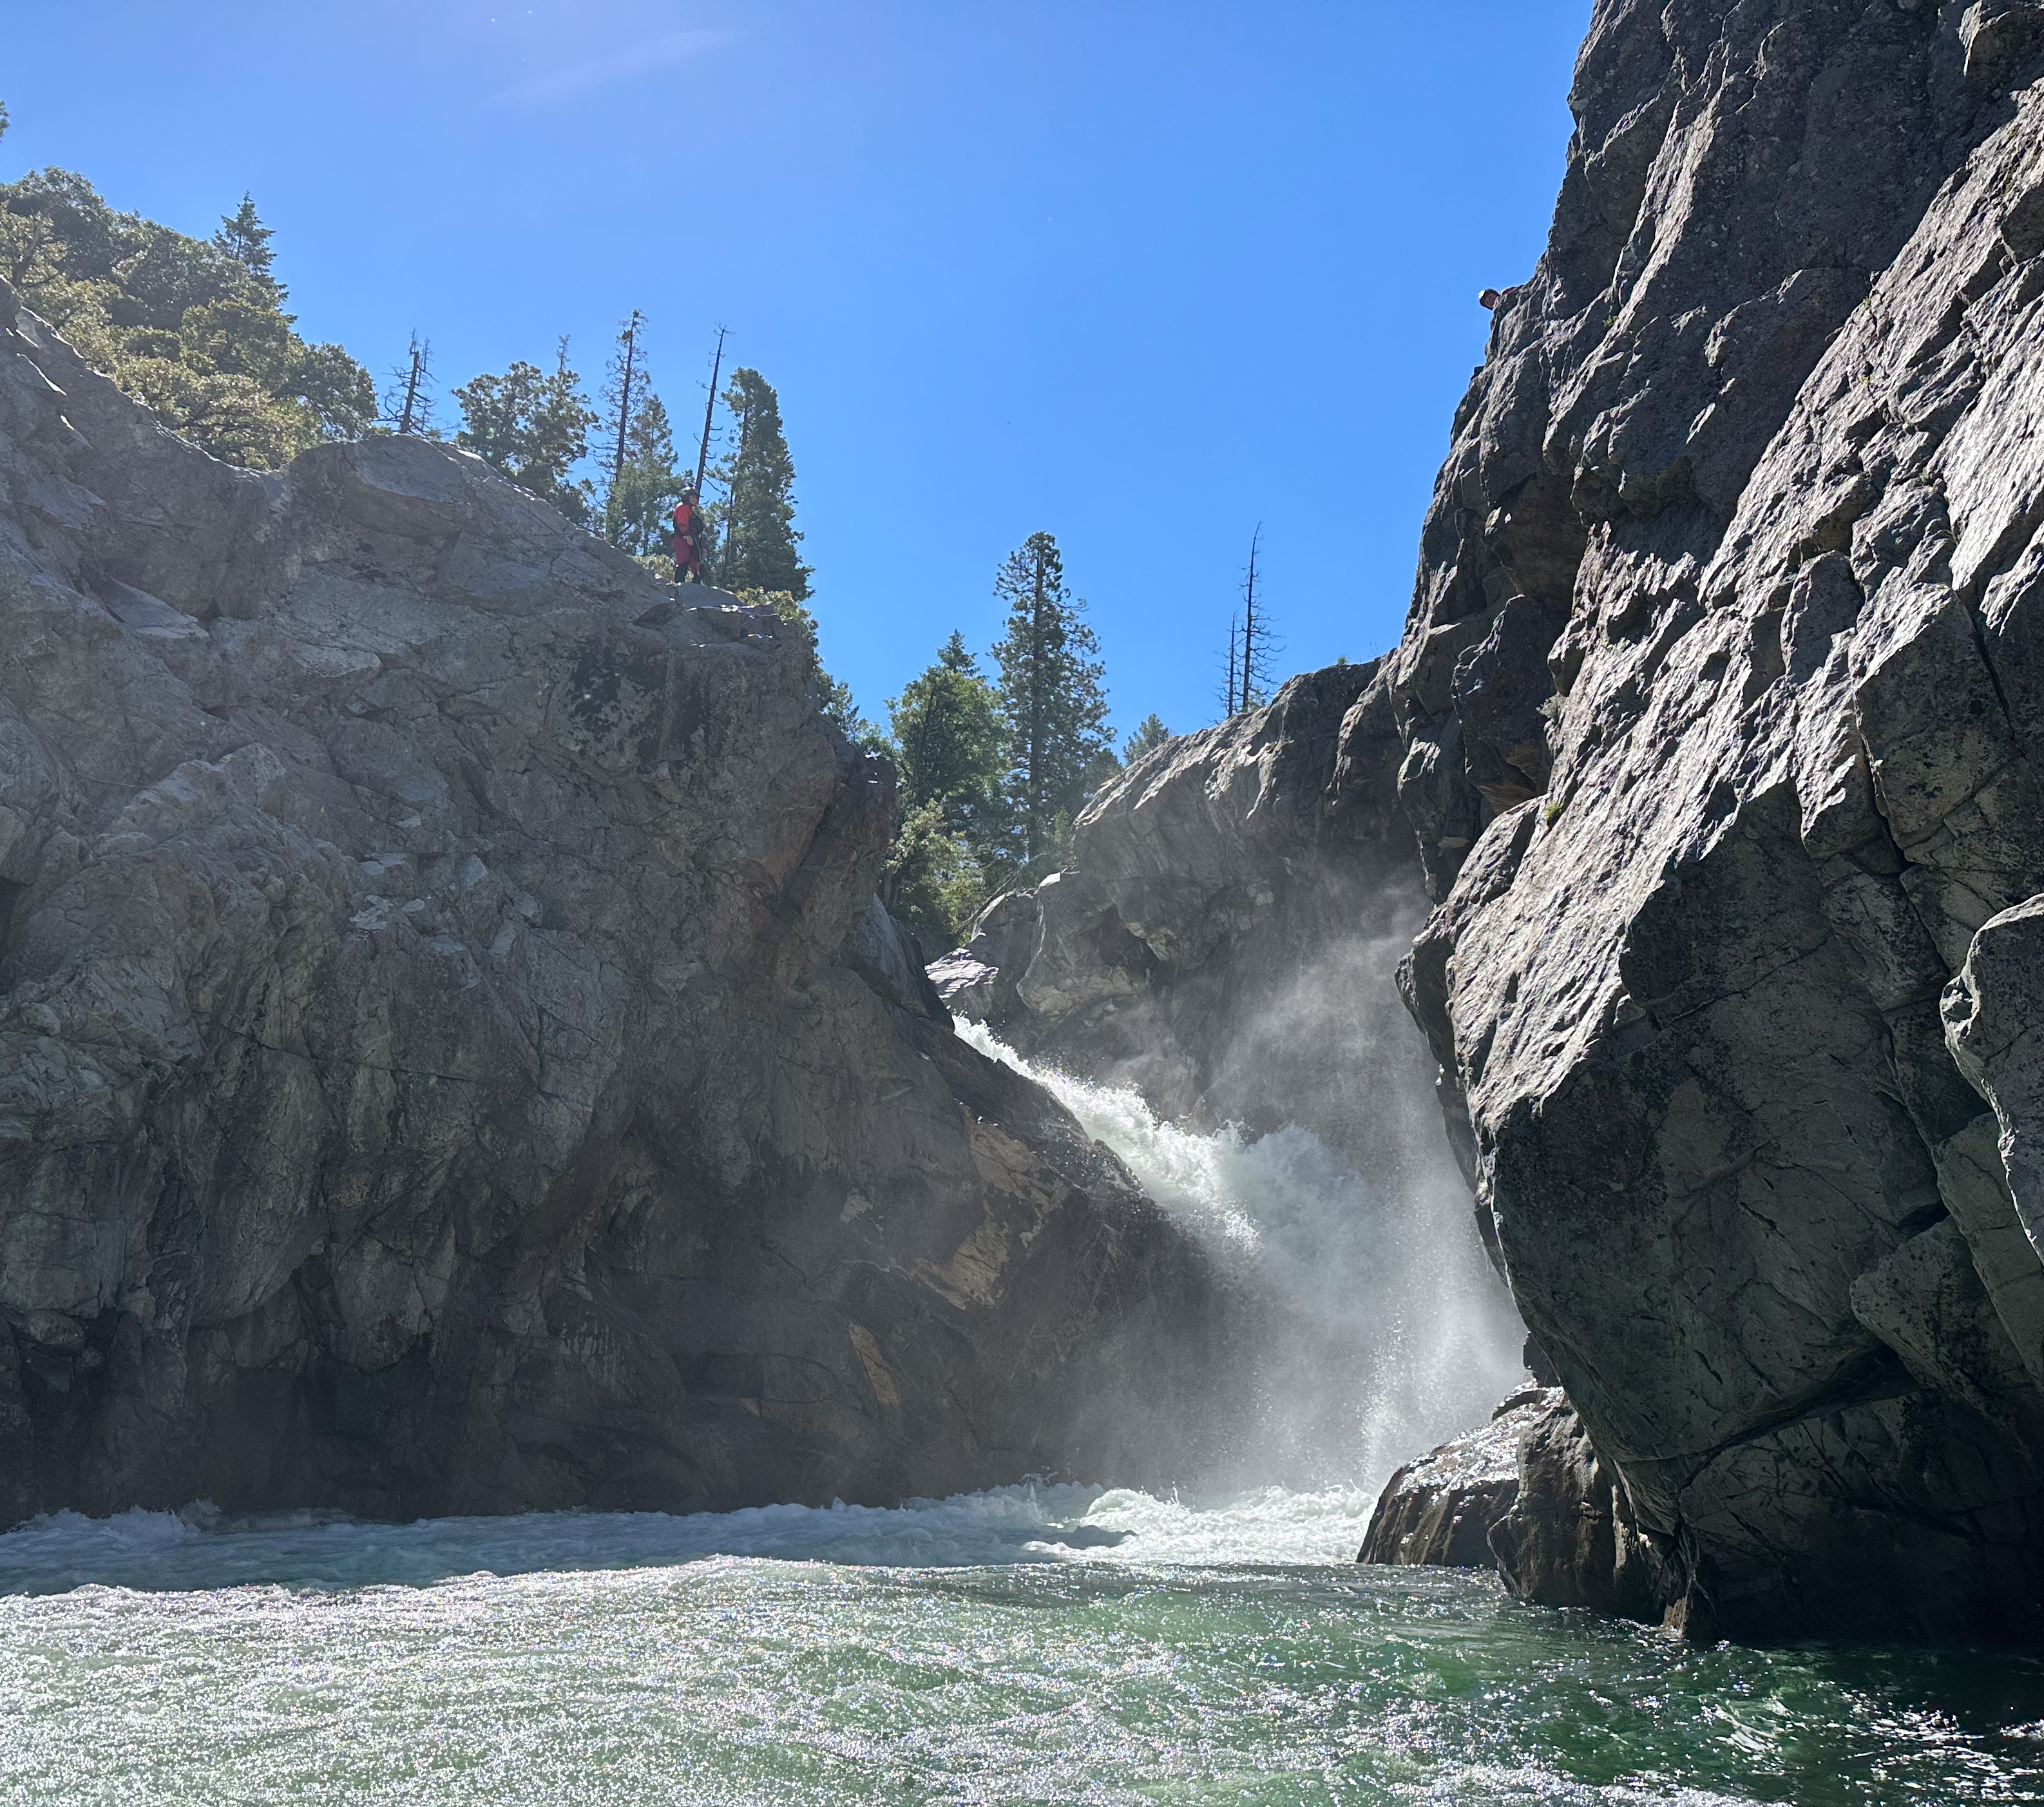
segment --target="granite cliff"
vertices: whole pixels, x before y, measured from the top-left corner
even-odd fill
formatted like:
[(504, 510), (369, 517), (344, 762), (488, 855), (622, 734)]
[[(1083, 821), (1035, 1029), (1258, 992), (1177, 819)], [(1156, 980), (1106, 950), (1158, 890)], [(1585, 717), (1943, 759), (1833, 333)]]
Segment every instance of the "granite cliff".
[(1394, 788), (1400, 744), (1379, 665), (1341, 665), (1292, 679), (1270, 704), (1162, 745), (1105, 788), (1077, 821), (1071, 867), (1032, 891), (999, 899), (983, 913), (970, 942), (931, 967), (939, 991), (958, 1015), (987, 1022), (1022, 1053), (1108, 1083), (1135, 1085), (1159, 1113), (1208, 1128), (1231, 1121), (1254, 1135), (1296, 1121), (1375, 1173), (1399, 1162), (1397, 1114), (1431, 1086), (1431, 1063), (1409, 1037), (1382, 1032), (1398, 1009), (1391, 974), (1427, 913), (1421, 872)]
[[(977, 968), (953, 961), (939, 976), (1026, 1037), (1139, 1079), (1165, 1108), (1265, 1121), (1297, 1093), (1296, 1071), (1256, 1051), (1228, 1002), (1236, 977), (1312, 972), (1316, 951), (1393, 920), (1408, 884), (1435, 905), (1401, 969), (1488, 1242), (1560, 1390), (1526, 1408), (1515, 1486), (1496, 1486), (1495, 1433), (1416, 1468), (1386, 1500), (1380, 1551), (1468, 1546), (1477, 1517), (1508, 1579), (1524, 1594), (1740, 1635), (2038, 1636), (2044, 1603), (2044, 7), (2023, 0), (1599, 0), (1570, 96), (1577, 124), (1547, 252), (1500, 303), (1427, 515), (1406, 633), (1379, 668), (1297, 680), (1277, 707), (1158, 751), (1079, 824), (1075, 873), (989, 917)], [(1327, 1063), (1363, 1099), (1373, 1078), (1336, 1035)], [(1427, 1472), (1482, 1501), (1427, 1516)], [(1258, 759), (1274, 738), (1312, 756)]]
[[(1556, 1451), (1581, 1432), (1662, 1572), (1629, 1605), (1754, 1635), (1814, 1629), (2036, 1636), (2044, 1611), (2044, 1239), (2031, 1163), (2044, 823), (2038, 794), (2044, 552), (2044, 7), (1834, 0), (1713, 4), (1599, 5), (1570, 97), (1578, 126), (1546, 255), (1501, 305), (1427, 521), (1416, 603), (1389, 678), (1407, 748), (1398, 782), (1439, 906), (1405, 969), (1408, 998), (1467, 1109), (1479, 1194), (1526, 1321), (1552, 1359), (1579, 1424), (1552, 1428)], [(1528, 1592), (1557, 1597), (1539, 1563), (1517, 1562)]]
[(940, 1493), (1050, 1470), (1159, 1476), (1195, 1445), (1224, 1310), (1200, 1258), (1047, 1094), (956, 1040), (908, 940), (872, 898), (893, 811), (889, 771), (847, 747), (817, 712), (807, 655), (766, 615), (712, 591), (662, 585), (468, 456), (413, 439), (321, 447), (267, 478), (221, 464), (161, 429), (0, 291), (0, 1523), (56, 1506), (335, 1507), (380, 1517), (573, 1506), (677, 1509)]

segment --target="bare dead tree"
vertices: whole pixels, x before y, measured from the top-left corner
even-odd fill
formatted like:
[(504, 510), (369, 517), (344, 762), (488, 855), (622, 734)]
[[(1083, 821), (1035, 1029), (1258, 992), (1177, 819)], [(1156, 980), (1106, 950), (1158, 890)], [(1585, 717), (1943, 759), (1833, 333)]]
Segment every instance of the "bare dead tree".
[(609, 478), (613, 488), (618, 483), (625, 463), (628, 433), (632, 417), (636, 388), (644, 388), (644, 379), (640, 341), (644, 322), (642, 313), (635, 308), (617, 335), (618, 350), (613, 357), (610, 380), (605, 396), (614, 412), (614, 436)]
[(411, 333), (408, 362), (391, 370), (393, 385), (385, 409), (385, 417), (395, 433), (402, 436), (421, 435), (428, 432), (431, 423), (430, 342), (421, 340), (415, 330)]
[(699, 500), (707, 467), (708, 455), (713, 423), (713, 413), (717, 397), (717, 385), (720, 375), (721, 355), (728, 331), (721, 325), (717, 329), (717, 337), (694, 481), (694, 490)]
[(1259, 522), (1253, 536), (1244, 588), (1245, 603), (1239, 646), (1239, 680), (1235, 690), (1239, 707), (1244, 709), (1260, 706), (1267, 701), (1274, 671), (1273, 657), (1279, 645), (1270, 629), (1258, 594), (1261, 527)]
[(1229, 638), (1225, 663), (1225, 679), (1224, 688), (1216, 694), (1224, 704), (1224, 719), (1231, 718), (1238, 711), (1238, 668), (1240, 617), (1231, 614), (1229, 626)]

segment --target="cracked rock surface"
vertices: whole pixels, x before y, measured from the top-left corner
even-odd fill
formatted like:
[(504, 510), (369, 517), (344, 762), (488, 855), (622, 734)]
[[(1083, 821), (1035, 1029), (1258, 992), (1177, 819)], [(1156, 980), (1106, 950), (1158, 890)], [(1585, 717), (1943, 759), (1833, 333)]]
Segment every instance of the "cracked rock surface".
[[(2035, 1636), (2044, 1620), (2044, 1206), (2038, 1182), (2044, 933), (2044, 7), (1883, 0), (1602, 0), (1570, 97), (1578, 124), (1546, 255), (1500, 307), (1427, 520), (1414, 610), (1386, 675), (1404, 746), (1398, 781), (1438, 907), (1405, 969), (1407, 993), (1466, 1111), (1480, 1198), (1526, 1322), (1552, 1359), (1587, 1440), (1558, 1427), (1543, 1447), (1554, 1498), (1612, 1494), (1637, 1538), (1626, 1609), (1750, 1635), (1819, 1632)], [(1559, 1534), (1493, 1539), (1508, 1573), (1535, 1598), (1581, 1599)]]
[(380, 1517), (569, 1507), (689, 1509), (939, 1494), (1048, 1471), (1155, 1476), (1197, 1440), (1187, 1417), (1220, 1321), (1202, 1263), (1108, 1155), (1042, 1091), (957, 1041), (905, 939), (872, 899), (892, 810), (890, 775), (834, 736), (774, 619), (711, 591), (661, 585), (465, 455), (409, 439), (320, 448), (267, 478), (222, 466), (164, 432), (0, 292), (0, 1523), (50, 1508), (330, 1506)]

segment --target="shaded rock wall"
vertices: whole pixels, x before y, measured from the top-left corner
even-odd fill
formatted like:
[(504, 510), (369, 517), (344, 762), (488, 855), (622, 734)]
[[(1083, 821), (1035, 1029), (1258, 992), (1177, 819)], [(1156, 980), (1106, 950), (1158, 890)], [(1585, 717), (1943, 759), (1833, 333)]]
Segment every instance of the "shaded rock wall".
[(661, 585), (467, 456), (412, 440), (321, 448), (269, 478), (222, 466), (168, 435), (0, 294), (0, 1521), (55, 1505), (335, 1506), (387, 1516), (578, 1505), (674, 1509), (939, 1493), (1049, 1470), (1159, 1476), (1197, 1444), (1209, 1351), (1226, 1326), (1203, 1265), (1119, 1167), (1043, 1092), (959, 1043), (872, 890), (892, 815), (891, 778), (829, 730), (774, 620), (709, 591)]
[[(1522, 1310), (1667, 1574), (1639, 1586), (1739, 1634), (1835, 1630), (2035, 1636), (2044, 1616), (2044, 1280), (2034, 1159), (2044, 668), (2044, 8), (1872, 0), (1610, 1), (1597, 6), (1570, 98), (1578, 125), (1546, 256), (1500, 307), (1427, 521), (1414, 612), (1385, 675), (1406, 746), (1398, 781), (1439, 908), (1406, 968), (1408, 994), (1466, 1108), (1479, 1194)], [(1541, 1558), (1520, 1579), (1536, 1597), (1566, 1599), (1566, 1563)]]
[(1658, 1622), (1692, 1636), (1711, 1638), (1717, 1630), (1707, 1597), (1688, 1587), (1689, 1555), (1642, 1526), (1622, 1481), (1600, 1460), (1581, 1419), (1561, 1390), (1535, 1384), (1508, 1396), (1488, 1423), (1452, 1440), (1398, 1471), (1384, 1488), (1356, 1560), (1366, 1563), (1496, 1569), (1512, 1592), (1528, 1601)]

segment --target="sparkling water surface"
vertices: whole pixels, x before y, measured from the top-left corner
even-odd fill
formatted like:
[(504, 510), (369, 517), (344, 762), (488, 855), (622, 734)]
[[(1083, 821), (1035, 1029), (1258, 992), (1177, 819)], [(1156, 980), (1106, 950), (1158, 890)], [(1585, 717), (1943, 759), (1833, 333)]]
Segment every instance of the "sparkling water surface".
[(62, 1514), (0, 1538), (0, 1801), (40, 1804), (388, 1803), (1451, 1802), (1903, 1804), (2044, 1801), (2044, 1662), (1986, 1652), (1688, 1647), (1646, 1630), (1509, 1602), (1493, 1576), (1347, 1564), (1369, 1507), (1361, 1493), (1262, 1494), (1206, 1505), (1066, 1486), (1015, 1489), (893, 1510), (778, 1508), (721, 1516), (563, 1515), (371, 1527), (298, 1518), (248, 1527), (140, 1512), (97, 1522)]

